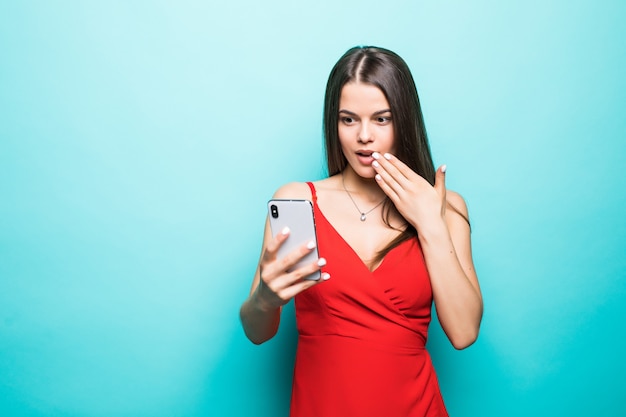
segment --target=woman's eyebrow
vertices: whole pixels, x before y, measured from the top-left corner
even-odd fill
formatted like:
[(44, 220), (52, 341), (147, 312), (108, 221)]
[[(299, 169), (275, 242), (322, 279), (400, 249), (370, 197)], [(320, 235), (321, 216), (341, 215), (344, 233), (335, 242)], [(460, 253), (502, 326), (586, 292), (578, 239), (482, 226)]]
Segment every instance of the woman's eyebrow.
[[(392, 111), (389, 109), (382, 109), (384, 110), (380, 110), (373, 113), (372, 116), (377, 116), (385, 113), (389, 113)], [(356, 113), (350, 111), (348, 110), (342, 109), (338, 112), (341, 113), (346, 114), (352, 116), (357, 116)]]

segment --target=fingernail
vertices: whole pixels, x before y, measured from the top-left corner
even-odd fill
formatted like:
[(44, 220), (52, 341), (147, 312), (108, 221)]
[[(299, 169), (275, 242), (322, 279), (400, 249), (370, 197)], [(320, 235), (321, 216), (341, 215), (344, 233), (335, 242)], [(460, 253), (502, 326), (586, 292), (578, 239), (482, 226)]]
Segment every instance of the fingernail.
[(442, 173), (445, 173), (447, 169), (447, 165), (443, 164), (445, 165), (442, 165), (441, 170)]
[(316, 244), (315, 241), (309, 241), (306, 246), (309, 249), (311, 249), (315, 248)]
[(375, 178), (377, 181), (381, 181), (382, 179), (381, 175), (380, 174), (376, 174), (375, 177)]
[(377, 159), (379, 159), (380, 155), (378, 152), (374, 152), (373, 154), (372, 152), (372, 158)]
[(324, 258), (320, 258), (317, 262), (317, 265), (320, 267), (322, 267), (326, 265), (326, 260)]
[(384, 156), (385, 159), (390, 160), (391, 158), (391, 154), (387, 153), (385, 153)]
[(328, 273), (322, 273), (322, 280), (328, 280), (330, 278), (330, 274)]
[(375, 159), (372, 163), (372, 166), (377, 167), (381, 166), (380, 165)]
[(289, 227), (285, 226), (282, 230), (281, 232), (284, 236), (285, 235), (289, 234), (290, 230)]

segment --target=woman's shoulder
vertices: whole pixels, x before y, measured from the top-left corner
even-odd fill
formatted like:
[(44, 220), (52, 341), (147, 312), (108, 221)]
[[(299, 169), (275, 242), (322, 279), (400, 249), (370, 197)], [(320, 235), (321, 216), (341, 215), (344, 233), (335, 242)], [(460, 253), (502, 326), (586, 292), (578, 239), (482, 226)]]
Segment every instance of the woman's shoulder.
[[(311, 189), (308, 182), (291, 182), (279, 187), (274, 194), (273, 198), (282, 199), (311, 199)], [(315, 181), (310, 182), (316, 190), (326, 188), (333, 185), (334, 177), (330, 177)]]
[(448, 227), (458, 226), (460, 225), (463, 229), (470, 225), (469, 215), (467, 205), (463, 197), (458, 193), (450, 190), (446, 190), (446, 197), (447, 205), (450, 210), (446, 210), (446, 218), (448, 223)]
[(311, 196), (311, 191), (307, 182), (292, 182), (283, 185), (276, 190), (272, 198), (281, 199), (309, 199)]
[(446, 201), (467, 216), (467, 211), (468, 211), (466, 203), (463, 197), (457, 192), (448, 189), (446, 192)]

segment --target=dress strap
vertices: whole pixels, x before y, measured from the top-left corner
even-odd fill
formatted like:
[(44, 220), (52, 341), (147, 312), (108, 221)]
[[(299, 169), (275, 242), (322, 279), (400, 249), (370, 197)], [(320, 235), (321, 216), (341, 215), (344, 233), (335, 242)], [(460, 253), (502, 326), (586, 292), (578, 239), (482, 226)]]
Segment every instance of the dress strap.
[(317, 201), (316, 191), (314, 186), (312, 182), (306, 182), (306, 183), (309, 187), (311, 191), (312, 199), (313, 204), (316, 205), (317, 203), (316, 199)]

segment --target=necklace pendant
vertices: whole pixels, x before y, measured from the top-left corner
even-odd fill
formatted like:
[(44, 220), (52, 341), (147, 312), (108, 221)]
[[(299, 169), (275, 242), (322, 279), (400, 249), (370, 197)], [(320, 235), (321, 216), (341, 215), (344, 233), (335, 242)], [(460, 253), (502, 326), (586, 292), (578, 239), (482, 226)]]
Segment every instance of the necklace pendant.
[(362, 222), (366, 220), (366, 215), (365, 213), (361, 213), (360, 219)]

